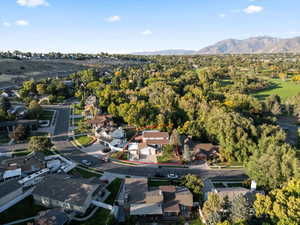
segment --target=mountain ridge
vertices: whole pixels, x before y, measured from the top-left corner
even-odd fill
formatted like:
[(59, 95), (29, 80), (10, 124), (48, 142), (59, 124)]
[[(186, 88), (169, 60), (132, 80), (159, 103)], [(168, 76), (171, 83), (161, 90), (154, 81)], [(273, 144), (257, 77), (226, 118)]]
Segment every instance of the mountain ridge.
[(216, 43), (203, 48), (199, 50), (195, 50), (173, 49), (168, 50), (152, 51), (132, 53), (134, 55), (182, 55), (221, 54), (249, 54), (272, 53), (300, 53), (300, 37), (288, 38), (279, 38), (267, 36), (258, 36), (256, 37), (250, 37), (246, 39), (228, 39), (222, 40)]

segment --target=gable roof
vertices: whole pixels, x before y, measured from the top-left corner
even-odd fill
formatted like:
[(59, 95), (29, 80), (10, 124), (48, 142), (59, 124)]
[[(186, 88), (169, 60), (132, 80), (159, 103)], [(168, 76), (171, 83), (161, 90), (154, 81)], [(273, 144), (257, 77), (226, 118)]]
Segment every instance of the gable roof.
[(146, 138), (167, 138), (168, 140), (169, 136), (168, 132), (162, 132), (148, 131), (144, 131), (143, 133), (143, 137)]
[(6, 181), (1, 184), (0, 185), (0, 198), (1, 198), (17, 190), (23, 186), (21, 185), (20, 185), (16, 179), (14, 179)]
[(92, 183), (88, 179), (76, 178), (71, 178), (66, 175), (49, 175), (40, 182), (33, 191), (33, 195), (37, 195), (46, 197), (52, 199), (76, 205), (83, 205), (88, 197), (94, 193), (101, 185), (105, 186), (99, 182), (98, 184)]

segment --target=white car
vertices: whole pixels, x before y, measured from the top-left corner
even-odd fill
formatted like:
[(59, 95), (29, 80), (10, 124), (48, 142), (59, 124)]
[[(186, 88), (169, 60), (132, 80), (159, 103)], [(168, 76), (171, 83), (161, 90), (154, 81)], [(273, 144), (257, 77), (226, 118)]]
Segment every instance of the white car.
[(86, 166), (91, 166), (92, 163), (90, 161), (86, 160), (83, 160), (80, 162)]
[(171, 173), (167, 175), (167, 178), (172, 179), (177, 179), (180, 177), (178, 175)]

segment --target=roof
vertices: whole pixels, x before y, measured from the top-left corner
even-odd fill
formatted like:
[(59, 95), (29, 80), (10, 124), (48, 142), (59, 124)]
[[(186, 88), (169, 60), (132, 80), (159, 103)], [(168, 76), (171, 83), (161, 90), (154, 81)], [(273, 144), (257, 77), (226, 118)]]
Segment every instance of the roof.
[(161, 140), (146, 140), (145, 144), (146, 143), (148, 145), (165, 145), (169, 144), (169, 140), (167, 139), (163, 139)]
[(145, 194), (148, 190), (148, 182), (147, 178), (126, 178), (125, 181), (125, 190), (127, 195), (128, 193), (128, 201), (131, 203), (140, 203), (144, 202), (145, 198)]
[(159, 189), (163, 192), (175, 192), (176, 191), (176, 187), (172, 185), (167, 185), (163, 186), (159, 186)]
[(88, 179), (76, 178), (71, 178), (66, 175), (49, 175), (40, 183), (36, 187), (33, 192), (33, 195), (37, 195), (60, 201), (65, 202), (76, 205), (83, 205), (88, 197), (94, 193), (101, 185), (100, 181), (98, 184), (92, 183)]
[(33, 155), (21, 157), (18, 157), (6, 160), (5, 160), (4, 164), (5, 162), (7, 169), (12, 170), (19, 168), (21, 168), (23, 172), (24, 171), (37, 170), (45, 168), (44, 162), (41, 160), (42, 156), (41, 154), (35, 154)]
[(148, 131), (144, 131), (143, 133), (143, 137), (146, 138), (167, 138), (168, 140), (169, 136), (168, 132), (162, 132)]
[(158, 189), (150, 191), (149, 191), (145, 193), (145, 202), (149, 204), (150, 203), (159, 203), (163, 202), (163, 196), (162, 192)]
[(179, 186), (177, 186), (176, 189), (176, 195), (175, 199), (179, 202), (179, 204), (186, 206), (188, 206), (192, 207), (193, 205), (193, 196), (189, 189), (185, 187)]
[(172, 212), (172, 213), (174, 212), (179, 213), (180, 211), (180, 209), (178, 201), (170, 201), (163, 203), (163, 209), (164, 213), (167, 212)]
[(86, 121), (91, 124), (96, 124), (108, 122), (113, 120), (112, 119), (113, 116), (108, 114), (104, 114), (102, 115), (97, 115), (91, 120)]
[(197, 144), (193, 147), (194, 152), (195, 151), (202, 150), (207, 151), (209, 152), (214, 150), (218, 150), (219, 146), (215, 145), (214, 145), (211, 143), (199, 143)]
[(21, 185), (20, 185), (16, 179), (14, 179), (6, 181), (1, 184), (0, 185), (0, 198), (1, 198), (17, 190), (23, 186)]
[(162, 208), (161, 204), (156, 203), (152, 204), (154, 203), (150, 204), (131, 204), (130, 209), (130, 215), (163, 215)]
[(227, 196), (230, 202), (231, 201), (235, 198), (235, 197), (239, 195), (243, 195), (243, 196), (251, 190), (241, 187), (232, 187), (230, 188), (216, 188), (216, 191), (218, 192), (214, 192), (218, 195), (223, 198)]
[(64, 211), (60, 209), (52, 209), (48, 210), (39, 212), (37, 217), (35, 219), (34, 224), (37, 225), (61, 225), (66, 224), (69, 220), (69, 218), (66, 213), (62, 212)]

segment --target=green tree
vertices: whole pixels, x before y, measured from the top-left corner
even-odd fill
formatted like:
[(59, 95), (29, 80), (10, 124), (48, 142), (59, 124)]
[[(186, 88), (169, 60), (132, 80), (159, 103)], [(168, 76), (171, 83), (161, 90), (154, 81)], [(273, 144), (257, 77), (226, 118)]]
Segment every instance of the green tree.
[(34, 119), (38, 119), (43, 110), (39, 103), (35, 100), (34, 100), (30, 102), (28, 109), (28, 114), (29, 118)]
[(4, 97), (5, 96), (0, 96), (0, 110), (7, 111), (9, 108), (10, 110), (11, 104), (8, 98)]
[(271, 219), (274, 224), (281, 225), (293, 225), (300, 224), (300, 179), (292, 179), (286, 183), (282, 188), (274, 189), (270, 193), (266, 195), (258, 194), (254, 203), (254, 206), (257, 216), (267, 216)]
[(251, 214), (251, 209), (246, 199), (243, 195), (236, 195), (231, 204), (230, 211), (230, 217), (232, 222), (237, 223), (244, 222), (248, 220), (250, 218)]
[(300, 166), (299, 161), (294, 150), (290, 146), (286, 144), (279, 146), (273, 145), (275, 144), (270, 144), (264, 152), (255, 152), (246, 165), (246, 171), (248, 175), (251, 179), (256, 181), (258, 185), (264, 186), (267, 188), (274, 188), (279, 187), (283, 183), (294, 177), (300, 177)]
[(44, 151), (48, 150), (53, 146), (50, 138), (49, 137), (41, 136), (34, 136), (32, 137), (31, 137), (28, 145), (28, 149), (35, 152)]
[(195, 194), (200, 195), (202, 193), (201, 191), (204, 186), (203, 182), (198, 176), (191, 174), (186, 174), (183, 179), (182, 184), (189, 189)]

